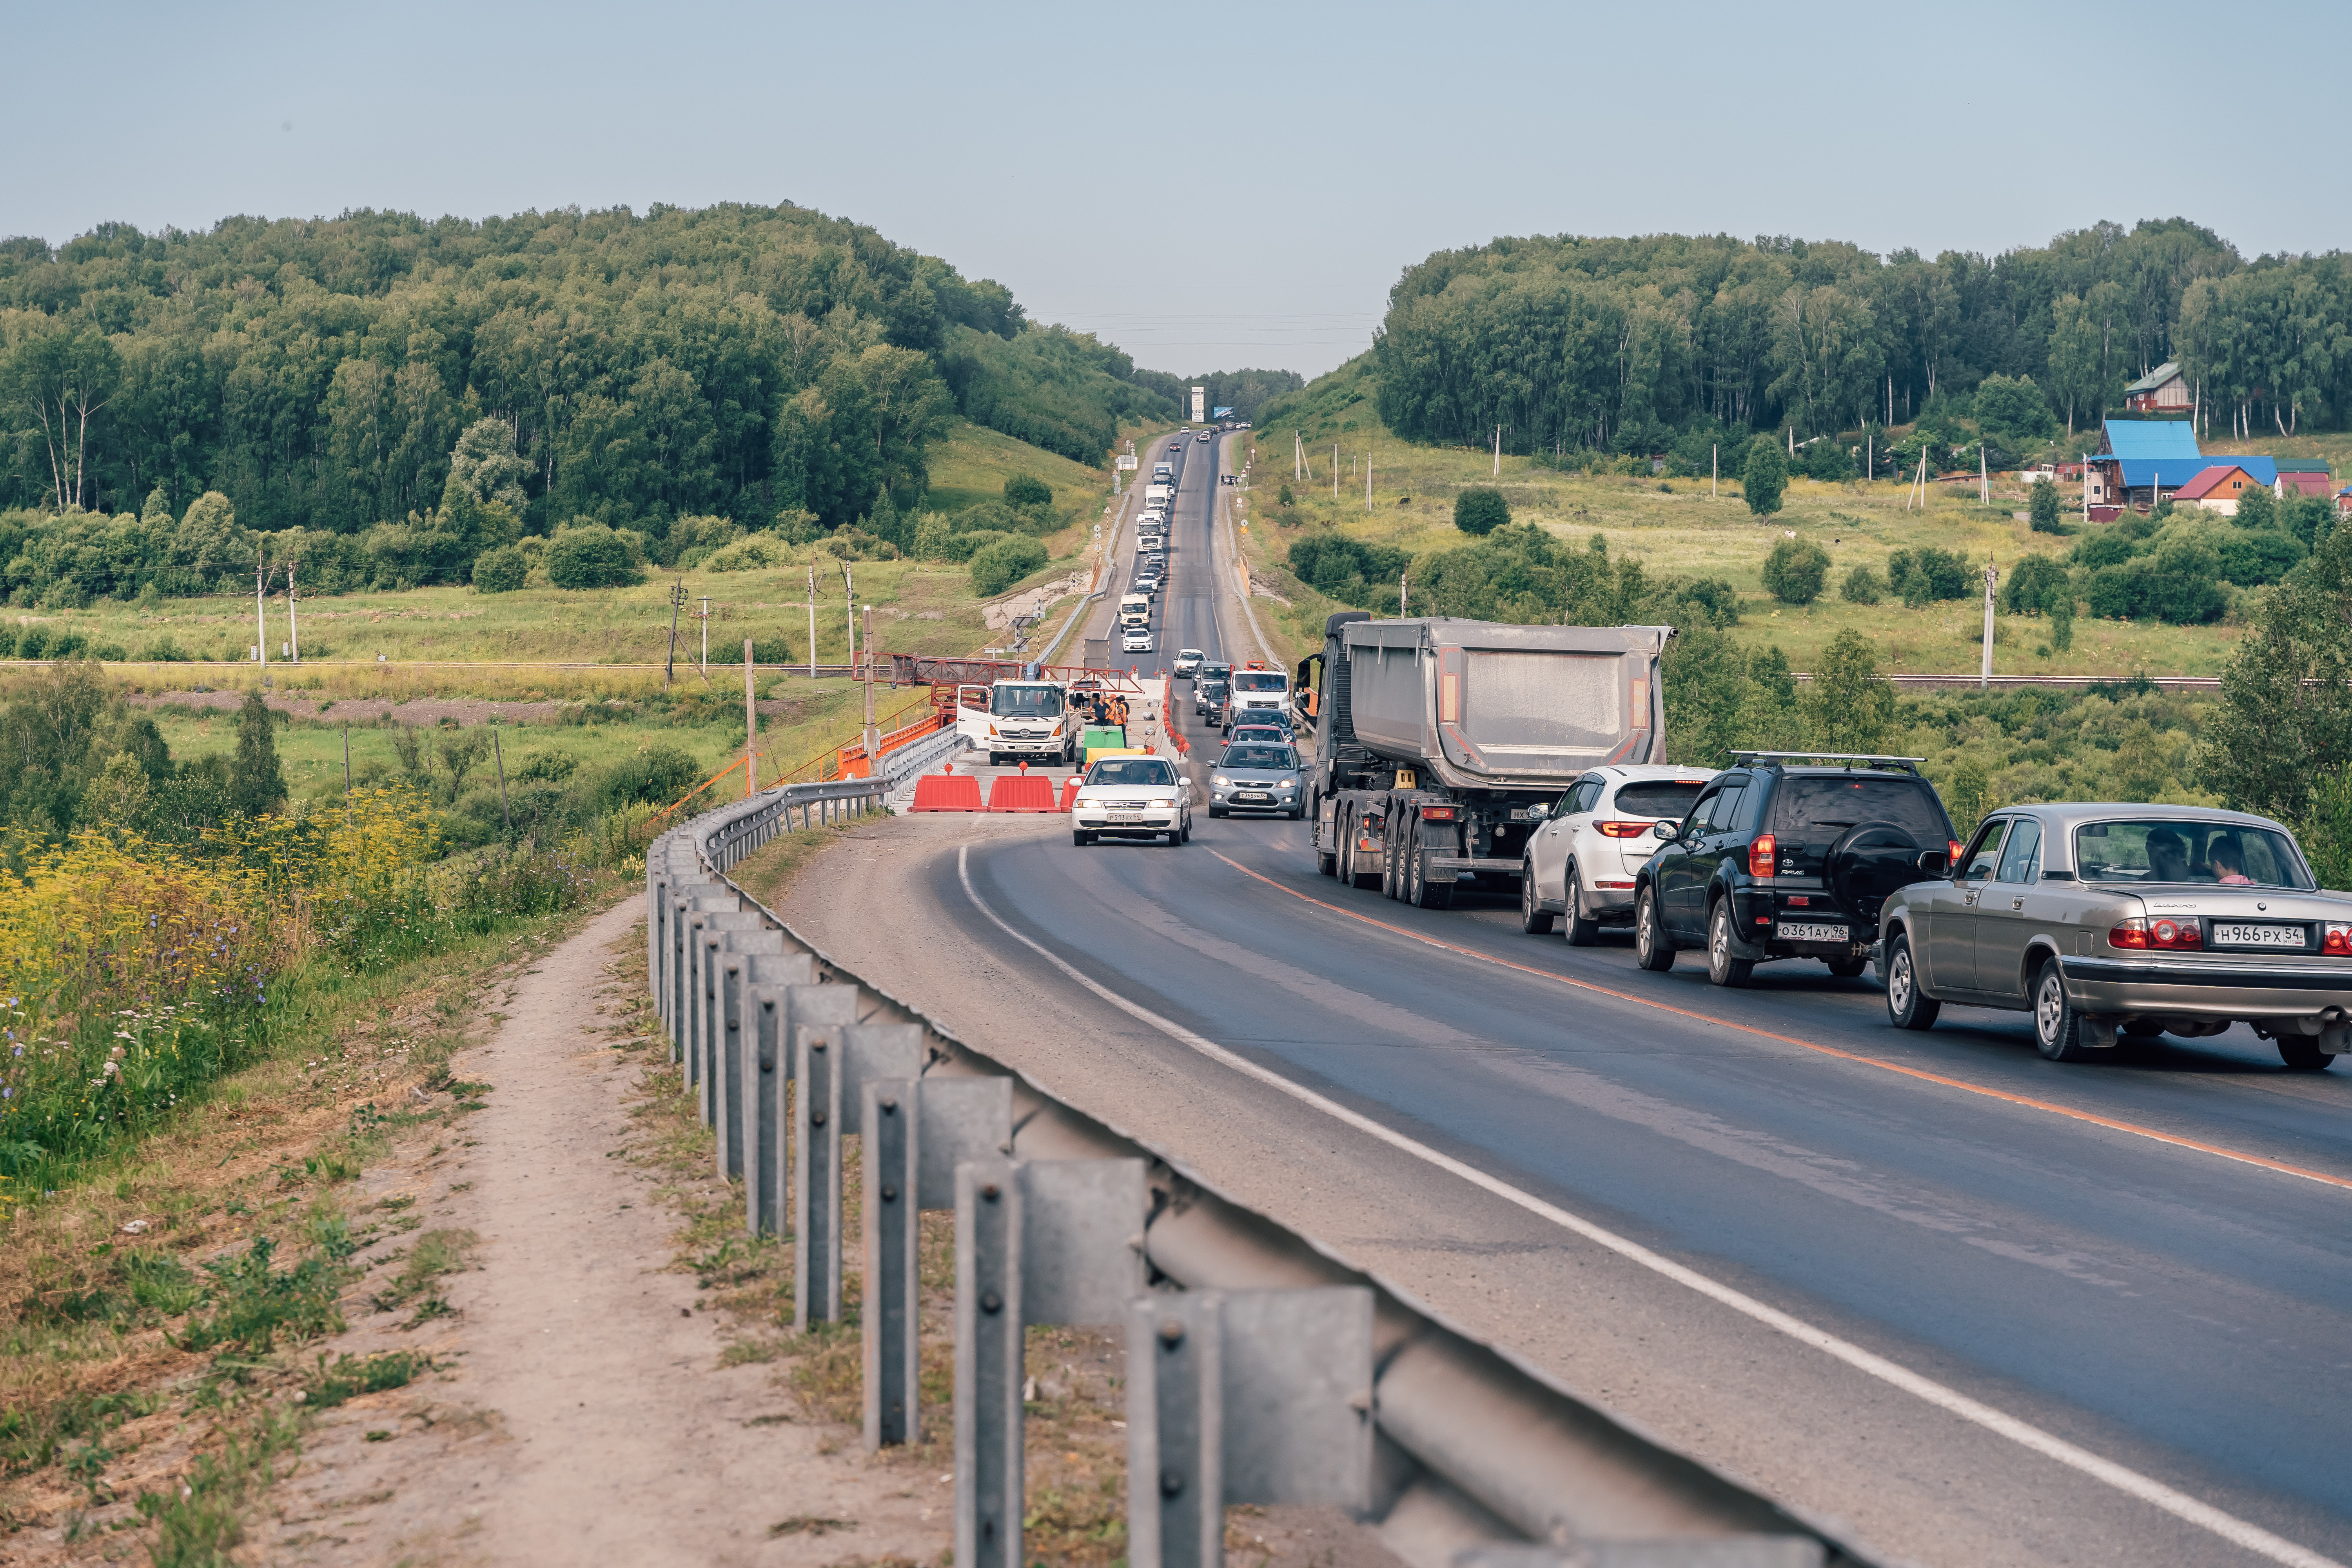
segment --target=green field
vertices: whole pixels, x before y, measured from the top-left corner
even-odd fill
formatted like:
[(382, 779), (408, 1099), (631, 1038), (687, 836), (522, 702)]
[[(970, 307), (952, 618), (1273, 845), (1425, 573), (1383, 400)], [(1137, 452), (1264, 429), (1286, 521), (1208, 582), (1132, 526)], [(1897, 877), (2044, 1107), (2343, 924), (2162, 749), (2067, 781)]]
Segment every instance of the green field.
[[(1869, 606), (1839, 598), (1838, 586), (1857, 563), (1883, 570), (1892, 551), (1930, 544), (2008, 571), (2030, 552), (2063, 556), (2074, 540), (2034, 534), (2021, 516), (2028, 502), (2023, 485), (1994, 479), (1991, 507), (1979, 505), (1976, 483), (1934, 485), (1924, 509), (1906, 510), (1907, 485), (1900, 481), (1824, 483), (1792, 476), (1780, 513), (1765, 520), (1749, 514), (1734, 480), (1564, 474), (1506, 454), (1497, 479), (1488, 452), (1411, 446), (1385, 435), (1368, 399), (1349, 405), (1318, 383), (1297, 424), (1309, 443), (1315, 481), (1294, 481), (1289, 421), (1254, 431), (1255, 458), (1244, 512), (1252, 569), (1297, 606), (1284, 618), (1293, 639), (1319, 640), (1322, 616), (1340, 605), (1292, 579), (1285, 568), (1290, 542), (1320, 528), (1420, 553), (1470, 543), (1452, 524), (1453, 500), (1465, 486), (1496, 483), (1509, 500), (1514, 522), (1529, 521), (1574, 542), (1602, 535), (1613, 558), (1640, 560), (1651, 576), (1723, 577), (1744, 597), (1736, 639), (1755, 648), (1777, 643), (1801, 671), (1838, 632), (1852, 626), (1872, 639), (1890, 673), (1974, 673), (1980, 659), (1981, 601), (1972, 598), (1909, 608), (1891, 596)], [(2238, 595), (2224, 621), (2205, 626), (2078, 618), (2070, 652), (2050, 652), (2039, 618), (2001, 616), (1995, 635), (1995, 673), (2022, 675), (2219, 674), (2261, 597), (2258, 590)], [(1834, 563), (1823, 595), (1802, 608), (1776, 604), (1762, 587), (1761, 565), (1774, 544), (1790, 535), (1820, 544)], [(2300, 445), (2352, 452), (2352, 437), (2305, 437)], [(1373, 505), (1367, 510), (1362, 470), (1348, 465), (1369, 458), (1373, 468)], [(1339, 444), (1339, 496), (1331, 492), (1333, 442)], [(1296, 504), (1281, 508), (1277, 492), (1288, 483)]]

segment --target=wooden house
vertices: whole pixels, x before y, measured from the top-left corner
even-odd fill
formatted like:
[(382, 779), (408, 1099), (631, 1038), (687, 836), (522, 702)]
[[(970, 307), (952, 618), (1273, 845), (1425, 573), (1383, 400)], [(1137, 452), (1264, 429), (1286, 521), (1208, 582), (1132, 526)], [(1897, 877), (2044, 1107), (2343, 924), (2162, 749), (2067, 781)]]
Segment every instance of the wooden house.
[(2177, 363), (2168, 361), (2125, 388), (2126, 406), (2137, 413), (2190, 411), (2196, 404), (2192, 392)]

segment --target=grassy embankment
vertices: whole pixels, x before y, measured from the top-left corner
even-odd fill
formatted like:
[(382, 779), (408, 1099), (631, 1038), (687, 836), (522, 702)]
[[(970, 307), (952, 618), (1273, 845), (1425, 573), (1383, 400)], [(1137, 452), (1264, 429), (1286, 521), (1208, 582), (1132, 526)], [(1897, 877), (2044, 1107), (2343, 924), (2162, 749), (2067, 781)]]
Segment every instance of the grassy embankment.
[[(1850, 567), (1867, 563), (1882, 572), (1892, 551), (1929, 544), (2007, 569), (2032, 552), (2063, 557), (2074, 541), (2030, 531), (2023, 486), (1995, 479), (1992, 506), (1979, 505), (1975, 483), (1934, 485), (1925, 510), (1905, 509), (1908, 487), (1901, 481), (1824, 483), (1792, 476), (1780, 514), (1761, 520), (1748, 512), (1736, 479), (1677, 479), (1565, 475), (1506, 454), (1496, 479), (1488, 452), (1411, 445), (1390, 436), (1373, 410), (1373, 380), (1356, 361), (1277, 406), (1254, 436), (1255, 464), (1240, 515), (1254, 521), (1244, 535), (1254, 572), (1296, 606), (1277, 617), (1296, 653), (1319, 639), (1323, 616), (1340, 605), (1297, 583), (1285, 569), (1288, 545), (1306, 529), (1335, 527), (1350, 536), (1421, 553), (1469, 543), (1452, 525), (1453, 500), (1464, 486), (1494, 483), (1505, 492), (1514, 515), (1577, 542), (1600, 532), (1614, 557), (1640, 559), (1648, 574), (1727, 578), (1742, 593), (1742, 619), (1731, 635), (1751, 648), (1776, 644), (1804, 671), (1838, 632), (1852, 627), (1873, 640), (1889, 673), (1965, 673), (1979, 668), (1981, 609), (1974, 598), (1910, 608), (1890, 596), (1870, 606), (1843, 601), (1837, 591)], [(2219, 674), (2242, 635), (2251, 598), (2221, 624), (2196, 626), (2078, 618), (2072, 651), (2042, 653), (2047, 634), (2037, 620), (2003, 618), (1996, 636), (1995, 673), (2046, 675)], [(1764, 590), (1759, 572), (1771, 546), (1790, 532), (1824, 547), (1834, 563), (1822, 597), (1802, 608), (1776, 604)], [(2251, 442), (2247, 449), (2343, 461), (2352, 455), (2352, 435)], [(1292, 429), (1307, 438), (1315, 480), (1292, 480)], [(1361, 469), (1348, 467), (1369, 457), (1373, 466), (1373, 506), (1367, 511)], [(1332, 497), (1332, 444), (1339, 444), (1339, 495)], [(1276, 500), (1281, 485), (1290, 484), (1297, 503), (1286, 511)]]

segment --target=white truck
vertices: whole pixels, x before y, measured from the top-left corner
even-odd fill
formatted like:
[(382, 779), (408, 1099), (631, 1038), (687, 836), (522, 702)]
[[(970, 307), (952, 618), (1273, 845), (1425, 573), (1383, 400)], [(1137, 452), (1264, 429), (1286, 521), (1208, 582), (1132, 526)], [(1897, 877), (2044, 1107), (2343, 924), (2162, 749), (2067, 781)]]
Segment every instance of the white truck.
[(1174, 468), (1171, 462), (1160, 462), (1154, 465), (1151, 479), (1153, 483), (1173, 486), (1176, 482)]
[(1145, 487), (1144, 502), (1147, 509), (1160, 510), (1171, 506), (1174, 497), (1173, 486), (1168, 484), (1156, 482)]
[(958, 687), (957, 730), (994, 766), (1013, 760), (1066, 765), (1076, 754), (1080, 738), (1079, 725), (1072, 712), (1066, 683), (1043, 679), (1000, 679), (989, 685), (965, 684)]
[(1227, 707), (1228, 725), (1248, 722), (1253, 715), (1263, 717), (1286, 713), (1290, 705), (1291, 679), (1286, 673), (1255, 664), (1235, 668), (1229, 678), (1230, 696)]

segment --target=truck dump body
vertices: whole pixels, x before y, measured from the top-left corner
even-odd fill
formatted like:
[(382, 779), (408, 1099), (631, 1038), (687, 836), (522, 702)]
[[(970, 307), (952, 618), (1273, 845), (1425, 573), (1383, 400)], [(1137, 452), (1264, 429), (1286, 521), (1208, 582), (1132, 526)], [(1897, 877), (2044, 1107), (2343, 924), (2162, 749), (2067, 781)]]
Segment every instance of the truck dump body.
[(1528, 626), (1437, 618), (1356, 622), (1337, 627), (1337, 652), (1347, 667), (1332, 717), (1335, 741), (1360, 743), (1372, 757), (1433, 773), (1456, 787), (1564, 786), (1589, 767), (1653, 761), (1664, 717), (1656, 671), (1667, 628)]

